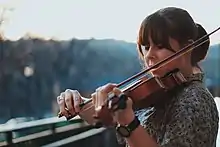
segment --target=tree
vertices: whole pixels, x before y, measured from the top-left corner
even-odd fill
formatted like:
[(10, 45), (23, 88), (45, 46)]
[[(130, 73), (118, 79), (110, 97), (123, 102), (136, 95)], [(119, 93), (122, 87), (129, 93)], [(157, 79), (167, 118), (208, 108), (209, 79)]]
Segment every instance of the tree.
[(0, 7), (0, 40), (3, 40), (4, 39), (3, 26), (6, 22), (8, 19), (7, 15), (6, 17), (8, 11), (9, 12), (10, 12), (14, 10), (14, 8), (3, 6), (4, 7)]
[[(3, 26), (8, 19), (8, 16), (7, 18), (6, 13), (9, 11), (13, 11), (14, 9), (9, 7), (3, 6), (4, 7), (0, 7), (0, 84), (1, 82), (0, 87), (1, 88), (0, 93), (3, 93), (2, 96), (4, 96), (4, 93), (5, 92), (1, 92), (5, 90), (2, 88), (4, 88), (11, 84), (8, 83), (11, 81), (6, 79), (10, 79), (10, 75), (8, 76), (4, 76), (5, 70), (8, 66), (4, 64), (5, 54), (4, 42), (5, 40), (3, 30)], [(6, 114), (7, 112), (10, 117), (11, 113), (10, 109), (7, 109), (10, 111), (6, 111)], [(1, 100), (0, 101), (0, 102), (4, 102), (4, 99), (3, 99)], [(7, 87), (6, 89), (6, 94), (7, 92)]]

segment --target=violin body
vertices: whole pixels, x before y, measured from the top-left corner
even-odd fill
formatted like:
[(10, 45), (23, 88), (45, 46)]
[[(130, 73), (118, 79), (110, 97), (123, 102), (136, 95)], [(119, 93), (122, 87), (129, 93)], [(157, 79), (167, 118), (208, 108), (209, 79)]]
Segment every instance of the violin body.
[[(133, 103), (133, 109), (136, 110), (144, 108), (152, 107), (157, 104), (162, 102), (169, 96), (168, 92), (177, 87), (187, 82), (186, 78), (178, 71), (175, 71), (168, 74), (162, 78), (157, 77), (153, 77), (148, 79), (144, 78), (131, 85), (125, 89), (122, 90), (126, 95), (132, 99)], [(114, 122), (107, 107), (108, 103), (107, 105), (103, 105), (101, 110), (97, 111), (96, 110), (95, 116), (97, 119), (101, 118), (98, 124), (102, 123), (104, 127), (105, 126), (110, 126), (114, 125)]]
[(140, 109), (154, 106), (157, 103), (163, 100), (160, 99), (166, 99), (166, 97), (169, 91), (171, 91), (174, 87), (178, 87), (177, 86), (187, 82), (186, 78), (178, 71), (174, 71), (162, 78), (158, 77), (153, 77), (148, 79), (144, 79), (142, 80), (131, 88), (128, 89), (124, 91), (128, 97), (129, 96), (132, 99), (134, 107), (134, 109)]

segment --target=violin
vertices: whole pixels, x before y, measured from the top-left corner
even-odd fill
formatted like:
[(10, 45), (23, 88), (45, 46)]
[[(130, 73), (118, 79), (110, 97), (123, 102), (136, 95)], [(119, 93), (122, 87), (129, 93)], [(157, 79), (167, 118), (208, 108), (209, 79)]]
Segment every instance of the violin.
[[(116, 125), (110, 113), (115, 110), (112, 109), (116, 104), (118, 109), (124, 109), (126, 106), (126, 98), (129, 97), (133, 100), (133, 108), (136, 109), (147, 108), (152, 106), (160, 101), (165, 98), (169, 91), (183, 84), (188, 82), (184, 76), (179, 70), (175, 70), (171, 71), (162, 77), (152, 76), (154, 77), (147, 77), (146, 74), (153, 70), (156, 70), (163, 66), (166, 66), (177, 58), (181, 56), (203, 44), (209, 40), (209, 36), (220, 30), (220, 26), (218, 28), (206, 35), (200, 38), (194, 42), (188, 45), (172, 55), (157, 63), (149, 68), (142, 71), (120, 83), (116, 86), (124, 93), (117, 97), (113, 93), (109, 93), (107, 98), (101, 105), (99, 110), (95, 110), (93, 102), (91, 98), (82, 98), (86, 99), (80, 106), (81, 110), (78, 115), (82, 118), (86, 118), (86, 122), (90, 124), (94, 124), (95, 127), (111, 126)], [(62, 113), (58, 113), (58, 117), (63, 117)], [(74, 117), (70, 115), (70, 119)], [(123, 88), (119, 88), (123, 86)]]

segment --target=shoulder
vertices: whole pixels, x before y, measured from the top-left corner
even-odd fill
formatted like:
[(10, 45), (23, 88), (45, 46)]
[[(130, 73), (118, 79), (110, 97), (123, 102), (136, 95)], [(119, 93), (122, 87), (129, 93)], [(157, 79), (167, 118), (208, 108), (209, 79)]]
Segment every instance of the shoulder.
[[(169, 120), (172, 122), (172, 121), (181, 123), (190, 124), (196, 128), (198, 127), (201, 131), (202, 127), (204, 129), (206, 128), (208, 132), (207, 133), (215, 133), (218, 128), (218, 123), (219, 119), (217, 106), (213, 96), (203, 84), (204, 83), (198, 82), (194, 82), (189, 85), (183, 88), (177, 93), (176, 97), (173, 98), (169, 108), (167, 112), (170, 116)], [(202, 132), (198, 132), (196, 133), (200, 133)]]
[(180, 106), (180, 105), (184, 107), (185, 108), (191, 108), (198, 111), (201, 110), (211, 110), (217, 111), (216, 102), (215, 104), (214, 98), (212, 95), (204, 85), (203, 83), (199, 82), (192, 82), (192, 83), (178, 91), (175, 97), (172, 101), (175, 107), (176, 106)]
[[(178, 91), (175, 97), (173, 97), (169, 104), (168, 109), (166, 109), (166, 134), (163, 140), (162, 144), (167, 144), (171, 145), (178, 144), (183, 144), (187, 146), (193, 146), (192, 144), (196, 145), (200, 144), (200, 146), (212, 146), (215, 142), (218, 130), (218, 111), (213, 97), (203, 84), (199, 82), (193, 82), (193, 83), (183, 88)], [(166, 140), (171, 140), (167, 142)]]

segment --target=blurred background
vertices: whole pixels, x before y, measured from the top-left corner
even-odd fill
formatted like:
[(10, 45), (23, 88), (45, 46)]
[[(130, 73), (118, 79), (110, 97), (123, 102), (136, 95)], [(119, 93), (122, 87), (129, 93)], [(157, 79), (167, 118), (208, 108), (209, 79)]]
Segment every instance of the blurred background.
[[(93, 146), (118, 146), (114, 133), (111, 129), (107, 130), (97, 130), (85, 124), (79, 118), (68, 122), (63, 119), (59, 119), (56, 117), (58, 110), (56, 98), (60, 93), (66, 89), (77, 89), (83, 96), (88, 97), (97, 87), (110, 82), (118, 83), (135, 74), (141, 70), (141, 66), (136, 51), (136, 41), (138, 28), (142, 20), (148, 15), (158, 9), (168, 6), (176, 6), (186, 9), (192, 16), (196, 22), (202, 24), (209, 33), (220, 26), (220, 10), (216, 0), (204, 1), (197, 2), (188, 0), (182, 1), (177, 1), (171, 0), (163, 1), (135, 0), (137, 1), (95, 0), (92, 1), (80, 0), (0, 0), (0, 125), (0, 140), (3, 146), (15, 144), (21, 146), (85, 146), (93, 144)], [(209, 52), (206, 59), (200, 63), (206, 74), (205, 81), (208, 88), (215, 97), (217, 104), (220, 93), (220, 33), (218, 32), (211, 36), (211, 44)], [(49, 133), (38, 134), (49, 130)], [(96, 144), (99, 139), (100, 145)]]

